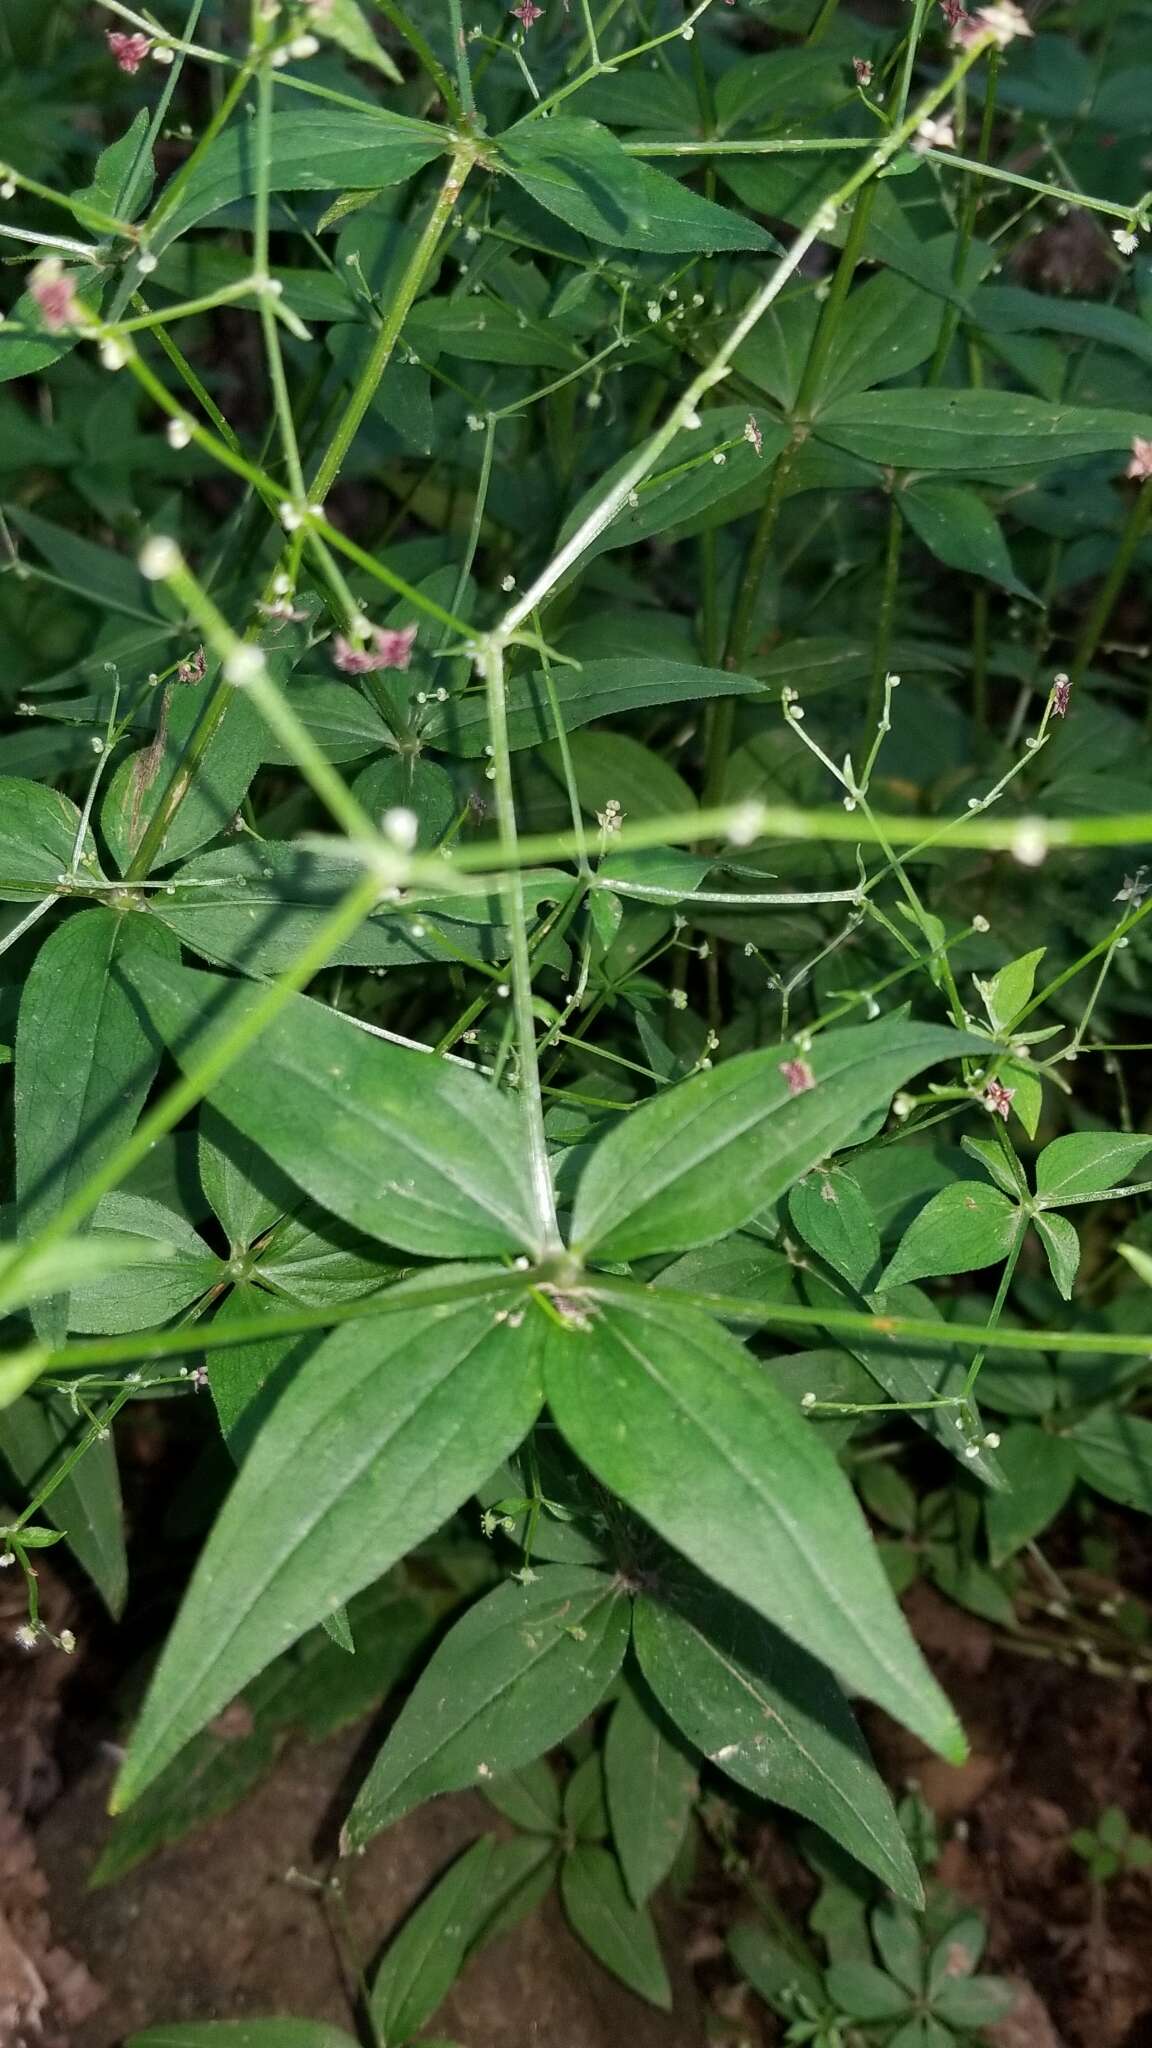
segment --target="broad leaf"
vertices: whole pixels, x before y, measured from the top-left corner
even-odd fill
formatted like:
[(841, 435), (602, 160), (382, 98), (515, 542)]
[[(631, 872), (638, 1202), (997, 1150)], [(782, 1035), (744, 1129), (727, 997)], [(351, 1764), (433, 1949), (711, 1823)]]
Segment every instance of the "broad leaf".
[(548, 1400), (562, 1433), (599, 1480), (633, 1507), (693, 1563), (932, 1744), (950, 1755), (963, 1745), (953, 1714), (924, 1666), (901, 1619), (850, 1486), (829, 1451), (747, 1351), (708, 1317), (675, 1300), (641, 1293), (591, 1299), (584, 1325), (557, 1329), (548, 1346), (545, 1368)]
[(997, 1032), (1006, 1032), (1031, 999), (1037, 969), (1046, 949), (1041, 947), (1007, 963), (986, 982), (976, 982), (993, 1030)]
[(1064, 1507), (1075, 1483), (1078, 1464), (1075, 1449), (1068, 1439), (1023, 1422), (1013, 1424), (1003, 1435), (999, 1451), (999, 1462), (1008, 1484), (1006, 1490), (986, 1497), (985, 1508), (991, 1563), (997, 1568), (1044, 1531)]
[(496, 1319), (508, 1296), (470, 1299), (428, 1315), (415, 1284), (411, 1309), (337, 1330), (300, 1368), (255, 1439), (208, 1541), (153, 1680), (116, 1791), (117, 1806), (126, 1806), (206, 1723), (281, 1651), (440, 1525), (528, 1431), (539, 1404), (540, 1318), (516, 1326)]
[(1152, 1421), (1114, 1408), (1102, 1408), (1073, 1427), (1068, 1438), (1074, 1448), (1079, 1475), (1103, 1496), (1152, 1514)]
[[(240, 690), (232, 690), (225, 701), (222, 717), (205, 748), (193, 778), (157, 852), (152, 866), (161, 866), (191, 853), (199, 846), (229, 830), (267, 749), (266, 727), (254, 705)], [(161, 697), (156, 735), (151, 744), (121, 760), (110, 778), (100, 811), (101, 826), (121, 872), (126, 872), (153, 817), (182, 773), (186, 750), (198, 726), (210, 683), (205, 679), (198, 684), (169, 683)]]
[(902, 493), (897, 502), (917, 537), (946, 566), (991, 582), (1016, 595), (1034, 602), (1033, 594), (1016, 575), (1004, 536), (996, 517), (977, 492), (962, 485), (921, 482)]
[(1078, 1234), (1070, 1219), (1055, 1213), (1037, 1215), (1035, 1219), (1036, 1230), (1044, 1247), (1052, 1277), (1059, 1293), (1064, 1300), (1070, 1300), (1080, 1260), (1081, 1250)]
[(744, 1605), (705, 1587), (683, 1600), (673, 1591), (672, 1605), (643, 1598), (637, 1604), (633, 1633), (641, 1666), (658, 1699), (690, 1740), (728, 1775), (758, 1795), (799, 1812), (821, 1827), (900, 1896), (917, 1905), (923, 1900), (920, 1881), (892, 1800), (870, 1760), (845, 1697), (829, 1671)]
[[(267, 177), (269, 191), (376, 190), (404, 182), (445, 148), (443, 132), (430, 124), (377, 108), (357, 112), (343, 106), (275, 112), (271, 119)], [(236, 120), (218, 137), (182, 185), (171, 211), (165, 211), (165, 192), (158, 200), (159, 223), (149, 244), (157, 256), (179, 235), (225, 206), (253, 196), (258, 184), (255, 124)]]
[(426, 1798), (445, 1791), (486, 1784), (535, 1759), (569, 1734), (599, 1703), (620, 1666), (628, 1641), (629, 1609), (618, 1580), (582, 1566), (548, 1566), (528, 1585), (509, 1580), (470, 1609), (443, 1641), (406, 1704), (358, 1794), (344, 1829), (347, 1845), (357, 1847)]
[(915, 1073), (948, 1057), (978, 1050), (985, 1041), (935, 1025), (894, 1022), (829, 1033), (818, 1040), (801, 1066), (811, 1077), (811, 1085), (791, 1093), (787, 1067), (797, 1079), (792, 1050), (782, 1047), (740, 1055), (643, 1105), (597, 1147), (579, 1184), (572, 1229), (574, 1243), (606, 1259), (632, 1259), (652, 1251), (689, 1249), (735, 1230), (780, 1197), (797, 1179), (854, 1136), (865, 1117), (877, 1110)]
[[(210, 1090), (210, 1101), (304, 1189), (337, 1215), (384, 1241), (421, 1253), (491, 1253), (532, 1247), (536, 1236), (522, 1122), (517, 1105), (467, 1069), (370, 1037), (334, 1011), (296, 996)], [(194, 1067), (211, 1044), (261, 999), (257, 992), (192, 970), (159, 965), (131, 976), (149, 1015), (186, 1070)]]
[(671, 2010), (672, 1996), (655, 1929), (646, 1911), (636, 1908), (628, 1897), (616, 1858), (606, 1849), (582, 1843), (566, 1857), (561, 1867), (560, 1888), (565, 1912), (575, 1933), (609, 1971), (642, 1997), (663, 2010)]
[(8, 776), (0, 777), (0, 901), (16, 902), (53, 893), (62, 877), (71, 871), (73, 849), (80, 837), (80, 871), (93, 872), (96, 853), (90, 831), (80, 835), (80, 814), (68, 797), (39, 783)]
[[(625, 1687), (612, 1715), (604, 1747), (605, 1786), (614, 1845), (631, 1899), (641, 1907), (668, 1873), (681, 1845), (697, 1789), (696, 1767), (658, 1701), (639, 1681)], [(634, 1639), (642, 1621), (648, 1602), (640, 1599), (633, 1616)]]
[(1038, 1198), (1046, 1207), (1087, 1200), (1111, 1190), (1136, 1168), (1152, 1148), (1152, 1138), (1147, 1134), (1092, 1131), (1072, 1134), (1055, 1139), (1041, 1153), (1036, 1164), (1036, 1189)]
[(849, 1172), (837, 1171), (809, 1174), (792, 1188), (789, 1200), (789, 1217), (805, 1243), (858, 1291), (865, 1291), (881, 1256), (879, 1232), (870, 1207), (858, 1183)]
[(1005, 1260), (1022, 1225), (1022, 1213), (1017, 1203), (985, 1181), (955, 1181), (932, 1198), (911, 1223), (878, 1285), (881, 1293), (921, 1277), (964, 1273)]
[(661, 254), (779, 248), (773, 237), (754, 223), (703, 198), (670, 177), (629, 156), (609, 130), (588, 119), (561, 115), (544, 121), (528, 119), (500, 138), (499, 149), (504, 169), (539, 205), (598, 243)]
[(391, 1941), (370, 1989), (369, 2009), (376, 2038), (383, 2044), (407, 2042), (433, 2015), (457, 1977), (473, 1939), (488, 1910), (487, 1887), (496, 1838), (484, 1834), (456, 1860), (414, 1910)]
[(138, 1257), (124, 1270), (114, 1269), (75, 1286), (70, 1303), (70, 1327), (75, 1331), (106, 1333), (136, 1330), (165, 1322), (204, 1295), (223, 1274), (219, 1256), (181, 1216), (146, 1198), (116, 1193), (105, 1197), (95, 1212), (89, 1242), (95, 1249), (105, 1245), (113, 1257), (125, 1239), (138, 1248)]
[(856, 456), (895, 468), (991, 474), (1010, 469), (1037, 469), (1048, 463), (1063, 463), (1079, 456), (1127, 450), (1134, 436), (1148, 434), (1152, 419), (1145, 414), (1048, 402), (1007, 391), (983, 389), (946, 390), (925, 388), (873, 392), (840, 400), (823, 410), (815, 431), (819, 438)]
[[(16, 1040), (15, 1111), (16, 1182), (20, 1236), (32, 1238), (131, 1132), (159, 1062), (159, 1046), (119, 978), (121, 972), (175, 950), (172, 941), (152, 919), (93, 906), (65, 920), (43, 945), (27, 978), (21, 1000)], [(58, 1343), (67, 1329), (67, 1298), (62, 1296), (36, 1311), (37, 1333)]]
[[(632, 658), (587, 662), (579, 669), (557, 669), (552, 681), (566, 731), (629, 710), (727, 696), (766, 697), (766, 685), (749, 676), (675, 662)], [(490, 738), (485, 697), (478, 692), (432, 706), (422, 726), (423, 739), (452, 753), (475, 759), (483, 754)], [(509, 742), (513, 750), (540, 745), (555, 738), (556, 728), (542, 672), (514, 678), (507, 691)]]

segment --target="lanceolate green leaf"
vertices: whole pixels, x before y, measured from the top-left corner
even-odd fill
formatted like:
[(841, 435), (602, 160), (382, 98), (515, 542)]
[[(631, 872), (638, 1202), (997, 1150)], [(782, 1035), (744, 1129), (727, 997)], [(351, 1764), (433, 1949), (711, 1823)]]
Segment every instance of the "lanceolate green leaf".
[[(269, 191), (375, 190), (403, 182), (445, 149), (444, 134), (432, 125), (378, 108), (358, 113), (346, 107), (278, 111), (272, 116), (267, 178)], [(156, 254), (193, 226), (225, 206), (254, 195), (258, 180), (255, 125), (235, 120), (213, 144), (182, 187), (171, 210), (164, 212), (165, 194), (159, 195), (160, 222), (149, 243)]]
[(494, 1835), (482, 1835), (448, 1870), (410, 1916), (391, 1943), (372, 1984), (369, 2007), (380, 2044), (404, 2043), (429, 2020), (451, 1987), (463, 1963), (472, 1939), (487, 1913), (489, 1868), (496, 1845)]
[(1021, 1421), (1004, 1432), (998, 1458), (1007, 1482), (1006, 1490), (989, 1496), (984, 1503), (992, 1566), (1000, 1566), (1047, 1528), (1066, 1503), (1077, 1477), (1076, 1450), (1069, 1440)]
[(1114, 1408), (1103, 1408), (1076, 1425), (1070, 1433), (1080, 1476), (1105, 1497), (1152, 1514), (1152, 1421)]
[[(696, 1766), (657, 1699), (638, 1677), (624, 1688), (612, 1715), (604, 1748), (605, 1786), (613, 1840), (630, 1895), (637, 1906), (643, 1905), (670, 1869), (682, 1842), (697, 1789)], [(638, 1600), (633, 1617), (634, 1636), (648, 1602)]]
[(894, 467), (982, 474), (1015, 469), (1033, 469), (1085, 455), (1127, 450), (1134, 436), (1150, 433), (1152, 415), (1050, 402), (1003, 390), (943, 390), (926, 388), (879, 391), (839, 400), (822, 412), (816, 431), (819, 437), (854, 455)]
[(629, 1606), (618, 1580), (587, 1566), (544, 1566), (527, 1586), (510, 1579), (475, 1605), (445, 1638), (409, 1699), (356, 1798), (344, 1830), (348, 1846), (356, 1847), (429, 1796), (465, 1786), (484, 1786), (544, 1754), (596, 1708), (620, 1666), (628, 1642)]
[(1004, 536), (995, 515), (976, 491), (962, 485), (922, 482), (901, 494), (898, 502), (915, 534), (939, 561), (945, 565), (989, 581), (1031, 601), (1034, 596), (1016, 575)]
[(117, 1805), (126, 1807), (192, 1736), (278, 1654), (442, 1523), (528, 1431), (539, 1405), (540, 1317), (496, 1320), (509, 1298), (476, 1298), (433, 1313), (419, 1307), (419, 1286), (412, 1287), (413, 1309), (338, 1330), (307, 1360), (275, 1406), (251, 1447), (202, 1557), (150, 1688), (116, 1791)]
[(769, 234), (754, 223), (697, 195), (671, 178), (629, 156), (609, 130), (588, 119), (561, 115), (544, 121), (529, 119), (499, 139), (501, 159), (510, 176), (541, 206), (598, 243), (656, 253), (760, 249), (778, 247)]
[[(516, 1103), (464, 1068), (376, 1039), (319, 1004), (298, 996), (287, 1004), (253, 1048), (236, 1060), (209, 1094), (216, 1109), (264, 1148), (277, 1165), (338, 1216), (392, 1245), (430, 1255), (531, 1250), (536, 1236), (522, 1124)], [(259, 999), (256, 992), (192, 970), (158, 965), (131, 978), (148, 1014), (185, 1068), (193, 1065), (208, 1043)]]
[[(45, 942), (25, 983), (18, 1020), (14, 1106), (19, 1235), (30, 1239), (132, 1130), (159, 1061), (159, 1042), (141, 1018), (120, 977), (123, 971), (176, 950), (170, 937), (143, 916), (92, 907), (67, 919)], [(67, 1298), (59, 1297), (36, 1312), (39, 1334), (58, 1342), (67, 1328)]]
[(608, 1849), (582, 1843), (566, 1857), (561, 1867), (560, 1886), (565, 1912), (575, 1932), (602, 1964), (639, 1995), (665, 2010), (671, 2009), (672, 1997), (655, 1929), (647, 1913), (633, 1905), (626, 1892), (619, 1865)]
[(1132, 1173), (1152, 1148), (1152, 1139), (1146, 1133), (1082, 1132), (1058, 1138), (1043, 1149), (1036, 1165), (1036, 1186), (1038, 1198), (1047, 1206), (1059, 1206), (1103, 1193)]
[(880, 1281), (880, 1292), (922, 1277), (966, 1273), (1006, 1259), (1024, 1221), (1018, 1204), (985, 1181), (955, 1181), (930, 1200), (910, 1225)]
[[(551, 678), (566, 730), (629, 710), (724, 696), (767, 696), (766, 685), (749, 676), (668, 661), (628, 658), (588, 662), (579, 669), (559, 668)], [(486, 699), (477, 693), (432, 706), (423, 727), (423, 738), (455, 754), (478, 758), (490, 741)], [(514, 679), (507, 692), (510, 747), (517, 750), (555, 739), (556, 728), (542, 672)]]
[(589, 1468), (696, 1565), (937, 1748), (951, 1755), (963, 1748), (959, 1728), (903, 1624), (849, 1485), (829, 1451), (743, 1347), (707, 1317), (674, 1299), (637, 1294), (596, 1299), (584, 1326), (556, 1330), (549, 1344), (545, 1369), (549, 1403), (564, 1435)]
[[(38, 783), (14, 777), (0, 777), (0, 901), (18, 902), (53, 893), (61, 875), (69, 872), (80, 825), (80, 814), (67, 796)], [(90, 832), (84, 833), (81, 845), (81, 862), (90, 873), (95, 850)]]
[(915, 1073), (950, 1056), (976, 1051), (987, 1042), (935, 1025), (895, 1022), (830, 1033), (818, 1039), (791, 1082), (811, 1076), (811, 1085), (792, 1093), (786, 1071), (797, 1055), (786, 1046), (738, 1056), (643, 1105), (597, 1147), (579, 1184), (573, 1221), (573, 1242), (601, 1258), (630, 1259), (657, 1250), (682, 1250), (714, 1240), (745, 1223), (787, 1191), (796, 1180), (854, 1136), (861, 1123)]
[(917, 1870), (890, 1796), (870, 1760), (845, 1697), (829, 1671), (744, 1605), (703, 1586), (683, 1600), (673, 1587), (670, 1602), (646, 1598), (638, 1600), (634, 1622), (635, 1647), (647, 1680), (679, 1728), (724, 1772), (762, 1797), (800, 1812), (820, 1826), (896, 1893), (915, 1905), (923, 1898)]

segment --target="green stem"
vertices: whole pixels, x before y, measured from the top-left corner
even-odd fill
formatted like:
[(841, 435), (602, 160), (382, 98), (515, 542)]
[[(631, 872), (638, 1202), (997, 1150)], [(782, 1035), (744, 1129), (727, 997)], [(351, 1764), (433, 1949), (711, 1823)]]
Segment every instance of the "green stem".
[(494, 640), (485, 647), (484, 661), (500, 856), (509, 871), (501, 885), (501, 902), (511, 941), (510, 968), (520, 1072), (520, 1082), (541, 1251), (560, 1250), (561, 1246), (544, 1126), (532, 998), (532, 982), (522, 890), (515, 869), (517, 850), (517, 831), (507, 721), (503, 648)]
[(1015, 1236), (1007, 1257), (986, 1326), (983, 1340), (974, 1355), (965, 1380), (964, 1394), (966, 1399), (971, 1400), (986, 1353), (988, 1340), (996, 1330), (1030, 1223), (1030, 1217), (1022, 1212)]
[(875, 633), (872, 669), (866, 718), (866, 730), (874, 727), (882, 717), (899, 581), (904, 521), (895, 489), (890, 498), (881, 595)]
[(1083, 625), (1069, 668), (1069, 675), (1073, 685), (1081, 682), (1096, 653), (1117, 599), (1126, 580), (1136, 551), (1152, 520), (1152, 478), (1144, 481), (1130, 508), (1106, 578), (1096, 594)]
[(369, 355), (310, 487), (309, 498), (322, 502), (334, 482), (391, 359), (400, 331), (432, 264), (441, 237), (459, 197), (465, 180), (476, 159), (472, 144), (455, 151), (441, 190), (385, 315)]
[(475, 113), (473, 85), (467, 51), (467, 41), (463, 22), (461, 0), (448, 0), (448, 11), (460, 105), (464, 119), (471, 120)]
[(463, 108), (451, 78), (422, 33), (396, 0), (374, 0), (375, 5), (403, 38), (435, 86), (451, 120), (457, 121), (462, 118)]

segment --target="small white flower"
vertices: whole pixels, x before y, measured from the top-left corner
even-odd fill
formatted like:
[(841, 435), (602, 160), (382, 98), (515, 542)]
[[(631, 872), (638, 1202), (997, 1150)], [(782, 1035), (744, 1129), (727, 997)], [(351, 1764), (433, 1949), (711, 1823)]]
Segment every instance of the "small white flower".
[(910, 145), (913, 154), (922, 155), (933, 149), (955, 149), (956, 139), (952, 116), (947, 114), (938, 119), (928, 118), (921, 122)]
[(290, 53), (296, 60), (305, 60), (317, 54), (320, 48), (320, 43), (314, 35), (306, 33), (294, 39), (290, 46)]
[(165, 429), (165, 438), (171, 448), (178, 451), (187, 447), (191, 439), (191, 425), (185, 418), (170, 418)]
[(976, 19), (983, 29), (991, 33), (999, 48), (1006, 48), (1015, 38), (1032, 38), (1033, 31), (1021, 8), (1011, 0), (994, 0), (994, 3), (977, 10)]
[(119, 340), (112, 338), (101, 343), (99, 349), (100, 360), (103, 367), (110, 371), (117, 371), (123, 368), (128, 358), (126, 349)]
[(1138, 245), (1138, 236), (1135, 230), (1131, 227), (1113, 229), (1111, 238), (1118, 250), (1128, 257), (1136, 252)]

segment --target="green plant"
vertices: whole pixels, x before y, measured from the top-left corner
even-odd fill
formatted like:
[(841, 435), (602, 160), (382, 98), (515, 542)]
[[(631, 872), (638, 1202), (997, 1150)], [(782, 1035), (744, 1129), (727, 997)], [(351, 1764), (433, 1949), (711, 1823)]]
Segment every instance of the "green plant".
[(1110, 1807), (1102, 1813), (1094, 1827), (1078, 1829), (1069, 1836), (1069, 1845), (1084, 1862), (1095, 1885), (1104, 1885), (1120, 1874), (1149, 1868), (1152, 1864), (1152, 1840), (1134, 1830), (1120, 1807)]
[(865, 1894), (848, 1867), (828, 1862), (817, 1853), (813, 1860), (820, 1887), (809, 1920), (816, 1942), (811, 1945), (773, 1914), (771, 1923), (741, 1920), (729, 1938), (733, 1961), (763, 1999), (787, 2022), (784, 2040), (817, 2048), (856, 2048), (864, 2042), (886, 2043), (886, 2048), (949, 2048), (949, 2044), (975, 2042), (1011, 2010), (1015, 1991), (1002, 1979), (978, 1973), (987, 1933), (982, 1915), (964, 1908), (939, 1886), (931, 1886), (922, 1914), (888, 1902), (869, 1909)]
[[(101, 101), (104, 145), (86, 159), (53, 124), (13, 125), (4, 232), (32, 268), (0, 332), (10, 735), (0, 784), (1, 1028), (13, 1072), (0, 1379), (13, 1560), (58, 1530), (115, 1613), (128, 1583), (112, 1424), (127, 1404), (199, 1392), (237, 1467), (141, 1709), (119, 1784), (108, 1872), (238, 1793), (275, 1753), (301, 1668), (322, 1668), (333, 1714), (383, 1695), (458, 1603), (346, 1818), (352, 1848), (432, 1794), (522, 1772), (594, 1713), (619, 1679), (674, 1816), (694, 1757), (819, 1826), (914, 1910), (921, 1880), (850, 1703), (872, 1699), (952, 1759), (964, 1737), (895, 1600), (916, 1570), (1033, 1647), (1148, 1676), (1143, 1636), (1085, 1629), (1037, 1542), (1074, 1491), (1152, 1509), (1137, 1171), (1151, 1150), (1131, 1089), (1151, 898), (1117, 856), (1152, 839), (1142, 656), (1124, 621), (1146, 585), (1152, 466), (1139, 10), (1084, 0), (1034, 26), (1006, 0), (957, 19), (915, 0), (878, 27), (835, 5), (582, 4), (578, 11), (423, 0), (191, 9), (180, 26), (115, 4), (110, 59), (15, 0), (3, 30), (39, 92)], [(1105, 282), (1065, 296), (995, 279), (1060, 208), (1074, 209)], [(640, 1912), (658, 1856), (638, 1816), (617, 1826), (612, 1882)], [(212, 1725), (242, 1698), (253, 1736), (225, 1761)], [(1030, 1612), (1037, 1577), (1073, 1625), (1057, 1637)], [(413, 1593), (404, 1560), (433, 1553), (439, 1596)]]

